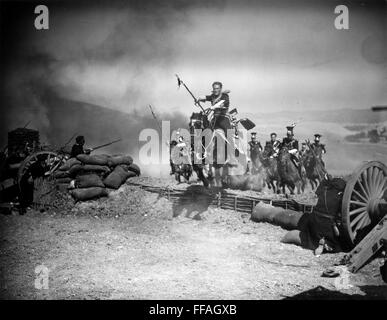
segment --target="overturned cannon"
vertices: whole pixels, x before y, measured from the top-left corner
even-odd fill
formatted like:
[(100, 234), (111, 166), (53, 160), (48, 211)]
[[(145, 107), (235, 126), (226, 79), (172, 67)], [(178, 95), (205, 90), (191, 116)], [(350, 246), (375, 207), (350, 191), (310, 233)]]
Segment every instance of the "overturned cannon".
[(283, 210), (276, 208), (265, 207), (260, 204), (256, 206), (251, 218), (256, 221), (269, 222), (283, 227), (290, 230), (281, 241), (296, 244), (309, 249), (315, 250), (321, 243), (322, 239), (325, 244), (325, 248), (330, 252), (348, 251), (361, 241), (378, 223), (387, 213), (387, 167), (383, 163), (375, 161), (363, 162), (345, 182), (342, 178), (323, 179), (316, 191), (318, 201), (311, 214), (288, 210)]

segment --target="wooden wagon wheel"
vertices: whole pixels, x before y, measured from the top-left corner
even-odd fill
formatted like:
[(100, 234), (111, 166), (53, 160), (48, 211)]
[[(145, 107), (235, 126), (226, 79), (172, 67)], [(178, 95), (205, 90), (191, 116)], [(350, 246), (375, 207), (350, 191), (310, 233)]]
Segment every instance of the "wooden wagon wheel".
[(64, 157), (58, 155), (58, 153), (50, 151), (40, 151), (30, 155), (23, 161), (18, 170), (17, 178), (17, 182), (20, 190), (21, 184), (22, 179), (26, 177), (31, 176), (31, 167), (39, 162), (41, 165), (41, 171), (39, 176), (44, 177), (50, 176), (50, 174), (64, 162)]
[(363, 163), (357, 168), (348, 181), (343, 195), (342, 208), (342, 214), (341, 218), (343, 227), (344, 239), (352, 245), (360, 240), (361, 234), (361, 230), (365, 230), (376, 225), (379, 220), (387, 213), (380, 208), (380, 204), (386, 202), (387, 188), (387, 166), (381, 162), (375, 161), (371, 161)]

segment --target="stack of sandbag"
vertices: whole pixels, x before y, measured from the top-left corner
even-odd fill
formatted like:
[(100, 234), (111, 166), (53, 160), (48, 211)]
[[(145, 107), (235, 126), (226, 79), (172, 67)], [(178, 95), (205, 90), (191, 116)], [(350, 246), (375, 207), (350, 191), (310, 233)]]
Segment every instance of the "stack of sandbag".
[(117, 165), (114, 169), (103, 181), (104, 185), (109, 188), (116, 189), (118, 189), (128, 178), (133, 177), (137, 175), (134, 171), (129, 170), (129, 166), (125, 165)]
[(71, 194), (76, 201), (83, 201), (107, 196), (108, 193), (106, 188), (117, 189), (129, 178), (140, 175), (140, 169), (133, 161), (132, 157), (125, 155), (91, 155), (81, 154), (74, 158), (70, 159), (55, 172), (54, 176), (58, 184), (65, 183), (70, 184), (72, 189)]

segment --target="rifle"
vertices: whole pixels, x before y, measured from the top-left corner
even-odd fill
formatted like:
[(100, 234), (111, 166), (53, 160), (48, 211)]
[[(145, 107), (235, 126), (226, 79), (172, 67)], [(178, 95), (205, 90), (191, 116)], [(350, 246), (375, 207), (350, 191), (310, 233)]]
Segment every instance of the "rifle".
[(204, 113), (205, 111), (205, 110), (201, 105), (200, 103), (196, 98), (191, 91), (186, 85), (179, 77), (176, 73), (175, 77), (176, 75), (178, 82), (178, 86), (179, 88), (182, 84), (188, 92), (192, 97), (194, 100), (195, 105), (198, 105)]
[(102, 145), (97, 146), (92, 148), (93, 151), (99, 149), (110, 145), (118, 142), (122, 140), (121, 138), (118, 139), (113, 141)]

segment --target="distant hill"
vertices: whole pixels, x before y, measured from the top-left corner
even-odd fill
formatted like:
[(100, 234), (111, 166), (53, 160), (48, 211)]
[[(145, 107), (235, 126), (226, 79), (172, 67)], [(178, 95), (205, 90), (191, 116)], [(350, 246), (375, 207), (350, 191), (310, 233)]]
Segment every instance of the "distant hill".
[[(118, 138), (122, 138), (122, 142), (105, 149), (110, 152), (128, 152), (132, 154), (138, 153), (139, 139), (139, 135), (142, 130), (146, 128), (152, 128), (159, 131), (153, 118), (147, 109), (141, 110), (137, 110), (127, 113), (88, 103), (60, 98), (56, 96), (51, 96), (46, 98), (46, 104), (50, 106), (48, 109), (47, 114), (50, 124), (48, 132), (42, 132), (50, 144), (62, 144), (68, 140), (74, 133), (85, 135), (88, 146), (94, 146), (102, 144)], [(167, 119), (171, 120), (171, 129), (179, 127), (186, 127), (188, 122), (184, 115), (177, 113), (172, 115), (168, 114), (160, 114), (160, 119)]]
[(284, 121), (290, 124), (292, 121), (313, 121), (337, 123), (356, 124), (363, 124), (378, 123), (387, 121), (387, 112), (374, 112), (370, 109), (353, 110), (345, 109), (340, 109), (336, 110), (312, 110), (308, 111), (288, 110), (278, 112), (256, 113), (243, 113), (243, 115), (252, 119), (256, 119), (256, 121), (261, 121), (265, 122), (270, 121)]
[[(43, 116), (39, 115), (32, 119), (29, 128), (39, 130), (41, 143), (50, 145), (54, 149), (64, 145), (73, 135), (84, 135), (86, 139), (86, 143), (88, 147), (100, 145), (121, 137), (121, 142), (100, 150), (99, 152), (120, 153), (129, 153), (135, 157), (138, 155), (139, 141), (139, 135), (142, 130), (146, 128), (152, 128), (159, 131), (155, 122), (150, 113), (147, 109), (137, 110), (127, 113), (115, 110), (98, 105), (62, 98), (54, 94), (49, 94), (44, 97), (43, 102), (46, 107)], [(172, 114), (160, 114), (160, 119), (167, 119), (171, 120), (171, 129), (179, 127), (186, 127), (188, 123), (188, 117), (179, 113)], [(7, 128), (0, 128), (2, 146), (7, 143), (7, 131), (14, 129), (13, 127)], [(73, 140), (69, 145), (74, 144)]]

